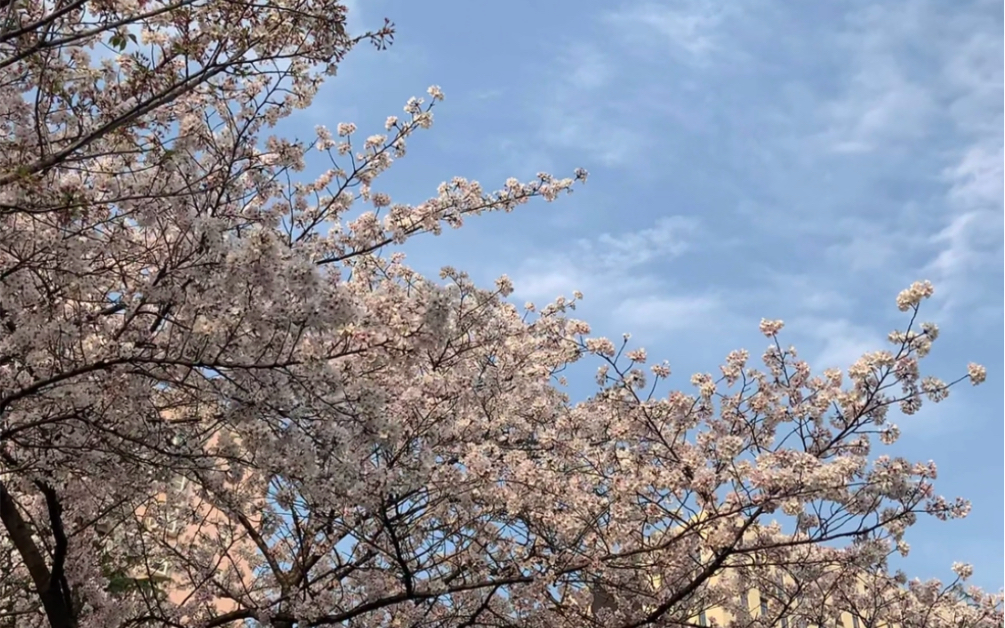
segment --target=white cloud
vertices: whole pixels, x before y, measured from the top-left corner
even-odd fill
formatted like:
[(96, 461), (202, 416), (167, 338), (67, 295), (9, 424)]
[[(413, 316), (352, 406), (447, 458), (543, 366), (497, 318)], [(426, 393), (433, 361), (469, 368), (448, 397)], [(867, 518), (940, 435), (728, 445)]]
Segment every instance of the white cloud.
[(846, 369), (865, 353), (887, 348), (889, 344), (875, 328), (857, 324), (845, 318), (825, 318), (804, 317), (793, 320), (789, 328), (794, 332), (808, 338), (817, 348), (813, 355), (805, 356), (815, 369), (820, 370), (831, 368)]
[[(979, 28), (967, 21), (958, 28), (964, 35), (949, 48), (946, 62), (943, 66), (940, 79), (947, 94), (948, 110), (957, 128), (963, 132), (987, 139), (989, 144), (1001, 146), (1000, 140), (1003, 112), (1002, 108), (1003, 70), (1001, 59), (1002, 43), (1000, 34)], [(988, 138), (991, 134), (997, 135), (994, 139)]]
[(577, 151), (603, 166), (645, 169), (649, 160), (639, 159), (653, 147), (655, 117), (673, 113), (674, 107), (654, 94), (651, 67), (666, 68), (666, 55), (689, 66), (705, 66), (722, 48), (717, 30), (727, 11), (716, 3), (699, 1), (672, 7), (653, 3), (627, 4), (625, 8), (603, 14), (599, 21), (603, 38), (592, 42), (577, 40), (567, 45), (556, 58), (549, 80), (552, 86), (546, 98), (533, 103), (534, 114), (539, 120), (538, 141), (551, 148)]
[(965, 211), (990, 208), (1001, 205), (1003, 197), (1003, 150), (1000, 144), (996, 148), (976, 146), (967, 151), (956, 166), (946, 170), (946, 174), (952, 185), (948, 193), (948, 197), (951, 203)]
[(658, 218), (653, 227), (631, 232), (622, 233), (616, 236), (606, 233), (601, 234), (595, 241), (581, 240), (579, 244), (585, 255), (594, 256), (599, 265), (612, 270), (637, 266), (657, 258), (672, 258), (683, 254), (689, 246), (688, 237), (693, 236), (697, 227), (697, 222), (693, 219), (678, 216)]
[(669, 261), (685, 253), (699, 227), (695, 220), (678, 216), (658, 218), (651, 227), (616, 234), (602, 233), (593, 238), (577, 240), (567, 251), (527, 259), (514, 277), (517, 296), (536, 301), (549, 301), (560, 294), (568, 295), (576, 289), (596, 299), (624, 298), (641, 290), (653, 289), (658, 281), (641, 267), (653, 261)]
[[(948, 187), (945, 198), (949, 213), (936, 224), (942, 225), (929, 239), (939, 249), (927, 267), (948, 297), (947, 306), (973, 305), (977, 297), (990, 297), (988, 287), (980, 276), (991, 269), (1000, 272), (1003, 252), (1002, 240), (1005, 193), (1003, 161), (1005, 157), (1001, 141), (1005, 125), (1002, 106), (1003, 70), (1000, 59), (1001, 39), (989, 36), (985, 30), (965, 30), (966, 36), (948, 52), (943, 68), (941, 85), (947, 93), (950, 116), (958, 132), (971, 142), (957, 151), (958, 159), (942, 173)], [(970, 26), (968, 22), (960, 25), (959, 29)], [(999, 313), (1002, 304), (995, 299)]]
[[(959, 11), (930, 2), (913, 1), (871, 6), (848, 15), (846, 29), (838, 35), (837, 40), (853, 71), (846, 81), (843, 92), (822, 107), (828, 126), (824, 136), (831, 149), (838, 152), (863, 152), (915, 142), (938, 132), (947, 114), (963, 133), (1000, 131), (1002, 79), (1001, 40), (980, 27), (980, 12)], [(924, 41), (924, 54), (917, 54), (917, 44)], [(993, 105), (998, 114), (989, 116), (988, 106)]]
[(834, 104), (829, 108), (834, 120), (833, 125), (828, 134), (832, 150), (841, 153), (869, 152), (879, 147), (922, 138), (927, 131), (935, 107), (930, 95), (924, 88), (904, 80), (896, 72), (877, 63), (862, 71), (855, 81), (856, 85), (843, 101)]
[(976, 146), (966, 152), (957, 164), (945, 172), (951, 184), (947, 193), (947, 203), (951, 211), (943, 227), (930, 236), (930, 241), (939, 250), (925, 267), (946, 297), (946, 305), (951, 308), (973, 300), (980, 292), (982, 271), (993, 268), (1001, 269), (1003, 251), (1001, 235), (1005, 226), (1003, 218), (1003, 203), (1005, 196), (1003, 160), (1005, 156), (1000, 145), (994, 149)]
[(911, 76), (904, 66), (905, 59), (900, 50), (905, 41), (913, 41), (925, 32), (923, 24), (931, 18), (918, 5), (902, 5), (898, 6), (872, 6), (848, 16), (849, 27), (838, 36), (838, 41), (854, 69), (842, 94), (822, 107), (828, 127), (823, 136), (828, 147), (835, 152), (859, 153), (919, 140), (928, 132), (937, 110), (937, 104), (930, 84)]
[(611, 99), (611, 85), (614, 75), (608, 56), (597, 46), (580, 43), (571, 44), (557, 59), (551, 78), (552, 87), (543, 101), (534, 102), (534, 113), (538, 120), (538, 141), (548, 147), (581, 152), (607, 166), (627, 164), (634, 155), (639, 154), (646, 141), (642, 134), (633, 129), (621, 116), (613, 116), (608, 109)]
[[(694, 2), (675, 8), (654, 4), (628, 5), (626, 9), (605, 13), (600, 20), (603, 37), (595, 42), (574, 41), (557, 57), (551, 95), (545, 102), (533, 105), (540, 124), (539, 140), (553, 148), (579, 151), (602, 166), (630, 168), (640, 173), (650, 167), (650, 159), (642, 159), (654, 146), (654, 129), (658, 119), (675, 112), (674, 106), (652, 90), (659, 83), (651, 79), (652, 66), (665, 68), (668, 53), (676, 62), (694, 66), (704, 66), (719, 47), (715, 31), (724, 11), (707, 2)], [(695, 115), (677, 111), (678, 117), (694, 120)]]
[[(572, 111), (559, 107), (543, 109), (540, 139), (552, 147), (567, 149), (583, 152), (590, 157), (593, 163), (598, 162), (605, 166), (617, 166), (629, 164), (633, 158), (641, 153), (646, 141), (643, 135), (627, 127), (603, 119), (603, 113), (587, 109)], [(557, 101), (575, 102), (576, 96), (556, 98)]]
[(524, 263), (514, 277), (515, 294), (522, 299), (534, 302), (548, 302), (560, 295), (569, 297), (573, 291), (586, 289), (590, 293), (589, 286), (591, 279), (562, 256), (552, 258), (533, 258)]
[(847, 236), (828, 247), (826, 252), (833, 261), (851, 271), (881, 271), (889, 267), (896, 259), (910, 239), (906, 234), (899, 232), (891, 232), (887, 225), (880, 223), (874, 219), (862, 218), (849, 218), (834, 226)]
[(614, 309), (613, 316), (619, 323), (633, 329), (661, 332), (668, 332), (689, 329), (706, 329), (712, 327), (731, 327), (724, 322), (733, 318), (722, 299), (717, 295), (687, 295), (683, 296), (653, 295), (626, 298)]
[(928, 266), (930, 271), (943, 278), (951, 279), (963, 273), (977, 269), (988, 258), (976, 247), (976, 241), (987, 235), (988, 226), (996, 227), (999, 232), (1001, 228), (1001, 216), (990, 216), (988, 212), (973, 211), (954, 216), (946, 227), (931, 237), (934, 243), (944, 243), (944, 247)]
[[(979, 276), (1001, 266), (1003, 218), (1002, 88), (1001, 41), (981, 23), (981, 11), (959, 11), (933, 2), (903, 2), (870, 7), (850, 14), (837, 41), (849, 57), (851, 71), (838, 94), (817, 107), (824, 113), (822, 132), (810, 141), (813, 148), (846, 153), (874, 153), (870, 155), (851, 155), (843, 162), (850, 167), (857, 162), (876, 165), (877, 173), (863, 172), (862, 180), (882, 192), (893, 189), (883, 213), (871, 213), (834, 220), (834, 231), (841, 238), (828, 248), (829, 259), (859, 274), (866, 272), (896, 280), (928, 278), (936, 284), (941, 317), (949, 316), (949, 310), (972, 310), (977, 301), (987, 297), (988, 286)], [(893, 186), (917, 186), (910, 203), (897, 204), (906, 195)], [(885, 170), (887, 165), (900, 163), (912, 171)], [(924, 54), (918, 54), (918, 42), (925, 42)]]
[(722, 48), (717, 28), (727, 14), (727, 5), (699, 0), (682, 3), (676, 3), (672, 6), (653, 3), (633, 4), (622, 10), (609, 13), (604, 20), (616, 28), (620, 36), (636, 44), (641, 40), (652, 47), (665, 49), (675, 53), (679, 60), (700, 64), (706, 63), (713, 54)]
[(785, 295), (785, 299), (777, 304), (780, 309), (771, 311), (767, 310), (760, 313), (766, 318), (789, 317), (795, 312), (820, 317), (839, 317), (853, 308), (854, 302), (850, 295), (836, 289), (833, 279), (814, 274), (791, 272), (774, 272), (765, 277), (765, 282), (761, 287), (761, 299), (769, 302), (778, 295)]

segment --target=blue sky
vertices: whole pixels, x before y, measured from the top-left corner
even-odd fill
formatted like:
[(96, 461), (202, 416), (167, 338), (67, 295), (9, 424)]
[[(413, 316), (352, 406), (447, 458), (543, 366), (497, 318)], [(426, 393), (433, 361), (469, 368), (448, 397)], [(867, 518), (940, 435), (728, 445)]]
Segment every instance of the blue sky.
[(284, 125), (288, 132), (309, 139), (313, 125), (354, 121), (363, 134), (381, 132), (383, 120), (432, 83), (447, 92), (432, 130), (415, 137), (405, 158), (377, 185), (398, 200), (417, 202), (433, 194), (439, 181), (458, 174), (497, 188), (509, 176), (527, 178), (542, 170), (566, 177), (577, 166), (590, 170), (590, 183), (558, 202), (470, 220), (462, 230), (413, 242), (405, 248), (413, 265), (432, 273), (446, 263), (468, 271), (486, 285), (503, 272), (513, 278), (519, 299), (545, 302), (580, 289), (587, 298), (578, 312), (598, 332), (615, 338), (629, 330), (653, 359), (668, 359), (682, 388), (693, 371), (713, 371), (729, 350), (744, 347), (759, 356), (766, 342), (756, 331), (760, 317), (785, 319), (785, 337), (818, 367), (847, 365), (862, 351), (883, 348), (887, 332), (907, 322), (893, 304), (896, 293), (916, 279), (931, 279), (937, 291), (923, 315), (943, 330), (927, 368), (946, 379), (961, 375), (971, 359), (988, 366), (988, 384), (976, 389), (961, 385), (944, 403), (896, 420), (904, 434), (896, 453), (940, 464), (939, 491), (972, 499), (974, 513), (963, 522), (922, 521), (907, 538), (914, 550), (906, 565), (911, 576), (947, 578), (954, 559), (975, 564), (977, 584), (996, 590), (1003, 586), (1003, 385), (1002, 332), (1003, 238), (1003, 22), (1001, 2), (745, 2), (454, 1), (356, 0), (350, 4), (351, 29), (377, 28), (386, 15), (399, 26), (395, 45), (385, 53), (362, 47), (351, 55), (311, 107)]

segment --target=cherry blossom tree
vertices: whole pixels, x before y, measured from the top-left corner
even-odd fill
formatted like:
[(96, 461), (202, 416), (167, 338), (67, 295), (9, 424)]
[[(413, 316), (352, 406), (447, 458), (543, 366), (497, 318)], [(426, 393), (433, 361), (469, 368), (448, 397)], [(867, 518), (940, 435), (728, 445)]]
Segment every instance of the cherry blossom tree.
[[(1001, 598), (965, 584), (973, 572), (968, 565), (954, 563), (955, 580), (947, 584), (934, 580), (909, 580), (903, 572), (888, 570), (870, 560), (856, 565), (849, 562), (841, 549), (810, 544), (789, 552), (782, 561), (777, 554), (771, 559), (755, 554), (734, 559), (723, 575), (724, 585), (719, 590), (727, 596), (709, 600), (718, 607), (728, 609), (734, 617), (750, 621), (757, 615), (763, 624), (792, 628), (804, 628), (808, 626), (849, 626), (863, 628), (878, 628), (882, 626), (938, 626), (948, 628), (1001, 625)], [(750, 595), (732, 596), (736, 590), (758, 592), (758, 605), (751, 604)]]
[[(939, 330), (914, 318), (932, 286), (916, 283), (897, 298), (908, 325), (890, 336), (891, 348), (866, 355), (847, 371), (816, 373), (778, 340), (780, 321), (761, 322), (770, 345), (756, 369), (742, 350), (728, 355), (719, 375), (695, 374), (692, 392), (662, 390), (671, 370), (663, 363), (644, 371), (645, 351), (591, 335), (589, 325), (570, 316), (580, 296), (522, 310), (507, 300), (514, 289), (505, 276), (486, 289), (452, 267), (429, 279), (406, 266), (398, 245), (487, 211), (509, 211), (538, 197), (552, 202), (587, 174), (506, 181), (497, 192), (456, 177), (418, 205), (395, 202), (377, 187), (380, 175), (405, 154), (408, 137), (432, 125), (432, 109), (444, 96), (435, 86), (365, 139), (347, 122), (300, 142), (268, 134), (278, 121), (310, 105), (319, 85), (356, 43), (389, 44), (393, 25), (355, 37), (345, 33), (345, 7), (334, 0), (121, 0), (9, 0), (0, 3), (0, 600), (0, 624), (59, 628), (259, 625), (447, 628), (692, 625), (705, 607), (733, 608), (737, 627), (767, 622), (738, 603), (744, 591), (777, 582), (767, 612), (809, 618), (840, 605), (874, 625), (1000, 627), (1001, 598), (954, 585), (915, 584), (888, 573), (887, 555), (908, 550), (904, 533), (919, 515), (962, 518), (969, 506), (934, 493), (935, 468), (875, 452), (899, 435), (887, 411), (917, 412), (925, 399), (938, 403), (958, 380), (983, 381), (981, 366), (948, 384), (918, 371)], [(598, 361), (597, 390), (582, 403), (569, 399), (561, 373), (582, 359)], [(315, 179), (302, 179), (308, 158), (325, 165)]]

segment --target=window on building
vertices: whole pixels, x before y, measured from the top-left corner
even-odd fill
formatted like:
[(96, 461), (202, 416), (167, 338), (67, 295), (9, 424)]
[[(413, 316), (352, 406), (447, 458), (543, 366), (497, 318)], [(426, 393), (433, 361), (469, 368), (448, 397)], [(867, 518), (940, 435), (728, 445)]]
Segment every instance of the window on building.
[(698, 618), (700, 627), (701, 626), (708, 626), (707, 617), (706, 613), (703, 609), (700, 613)]
[(759, 592), (760, 606), (760, 616), (764, 617), (768, 616), (769, 612), (768, 602), (767, 598), (764, 594)]
[(144, 527), (151, 531), (163, 533), (169, 536), (175, 536), (181, 533), (184, 526), (185, 512), (181, 508), (164, 503), (161, 503), (152, 508), (148, 509), (144, 514)]
[(153, 561), (150, 565), (151, 575), (163, 577), (167, 577), (170, 571), (170, 563), (165, 559)]
[[(785, 591), (784, 582), (780, 575), (776, 583), (776, 598), (779, 602), (780, 606), (785, 607), (787, 598)], [(785, 611), (783, 607), (783, 614), (780, 620), (780, 624), (781, 628), (789, 628), (788, 616), (784, 615)]]
[(855, 614), (851, 614), (852, 624), (852, 628), (860, 628), (860, 626), (859, 617)]
[(182, 528), (181, 515), (172, 509), (166, 513), (163, 527), (166, 533), (171, 536), (175, 536), (179, 534)]
[(183, 492), (187, 488), (188, 482), (187, 478), (181, 475), (177, 475), (172, 479), (171, 484), (172, 489), (179, 492)]

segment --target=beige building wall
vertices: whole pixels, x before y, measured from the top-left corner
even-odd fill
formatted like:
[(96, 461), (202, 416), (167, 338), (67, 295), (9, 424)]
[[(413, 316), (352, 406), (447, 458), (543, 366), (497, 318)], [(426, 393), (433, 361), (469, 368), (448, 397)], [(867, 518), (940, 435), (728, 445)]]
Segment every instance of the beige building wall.
[[(184, 567), (184, 560), (172, 559), (171, 554), (176, 552), (184, 557), (192, 547), (199, 547), (204, 551), (213, 551), (220, 571), (236, 572), (240, 581), (246, 586), (252, 584), (253, 570), (245, 556), (251, 543), (242, 527), (213, 505), (200, 497), (194, 485), (182, 475), (172, 477), (170, 490), (158, 494), (135, 510), (132, 524), (145, 530), (144, 537), (149, 537), (149, 541), (160, 546), (156, 551), (158, 558), (135, 569), (134, 576), (142, 578), (153, 576), (160, 580), (160, 586), (172, 603), (183, 604), (191, 597), (193, 590), (188, 580), (180, 572)], [(217, 615), (237, 610), (237, 603), (222, 594), (212, 600)], [(204, 446), (211, 447), (219, 441), (216, 434)], [(240, 481), (231, 476), (225, 481), (231, 486)]]
[[(712, 605), (690, 619), (690, 623), (702, 626), (709, 626), (713, 625), (726, 626), (736, 618), (722, 606)], [(768, 614), (771, 603), (770, 597), (762, 594), (757, 588), (748, 591), (745, 597), (746, 606), (751, 616), (755, 618)], [(595, 591), (591, 610), (595, 614), (604, 607), (614, 607), (616, 596), (604, 591)], [(783, 616), (774, 624), (778, 628), (821, 628), (808, 622), (791, 620)], [(841, 628), (864, 628), (856, 615), (843, 610), (840, 615)], [(658, 576), (652, 578), (654, 588), (658, 588), (661, 584)], [(708, 583), (713, 584), (722, 576), (713, 576)], [(838, 628), (833, 625), (827, 628)]]

